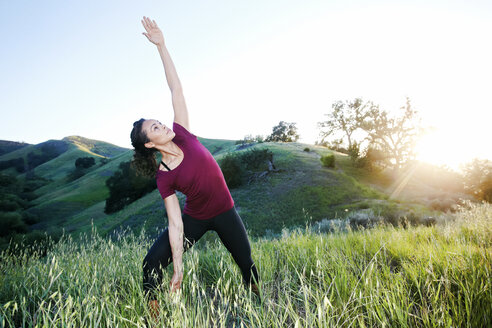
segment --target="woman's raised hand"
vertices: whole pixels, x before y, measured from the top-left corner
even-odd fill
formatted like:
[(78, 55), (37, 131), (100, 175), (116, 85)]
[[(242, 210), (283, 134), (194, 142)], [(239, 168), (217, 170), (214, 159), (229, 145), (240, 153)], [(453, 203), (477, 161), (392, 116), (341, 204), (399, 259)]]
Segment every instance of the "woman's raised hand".
[(156, 20), (151, 20), (147, 17), (145, 15), (141, 21), (146, 31), (146, 34), (145, 32), (141, 33), (146, 36), (150, 42), (151, 42), (156, 45), (162, 45), (164, 44), (164, 40), (163, 35), (160, 29), (157, 25), (155, 21)]

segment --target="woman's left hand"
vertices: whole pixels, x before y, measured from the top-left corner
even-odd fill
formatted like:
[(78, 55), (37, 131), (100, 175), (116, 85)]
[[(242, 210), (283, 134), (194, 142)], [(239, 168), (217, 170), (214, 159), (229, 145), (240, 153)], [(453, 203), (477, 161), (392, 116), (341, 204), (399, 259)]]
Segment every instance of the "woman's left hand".
[(182, 271), (180, 272), (174, 272), (174, 273), (171, 280), (170, 285), (171, 292), (177, 291), (181, 288), (181, 284), (183, 279), (183, 273)]
[(164, 45), (164, 38), (162, 32), (155, 22), (155, 20), (151, 20), (147, 17), (143, 16), (142, 23), (147, 33), (143, 32), (142, 34), (143, 34), (147, 37), (149, 41), (156, 45)]

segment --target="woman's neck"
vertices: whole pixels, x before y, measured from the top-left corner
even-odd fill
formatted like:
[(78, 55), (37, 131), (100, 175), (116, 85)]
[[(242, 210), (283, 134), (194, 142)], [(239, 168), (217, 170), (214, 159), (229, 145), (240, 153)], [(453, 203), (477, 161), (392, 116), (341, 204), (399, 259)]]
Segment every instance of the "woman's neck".
[(174, 160), (174, 158), (178, 157), (182, 155), (182, 152), (178, 145), (172, 141), (167, 142), (162, 148), (158, 148), (158, 149), (162, 156), (162, 158), (164, 162), (168, 162)]

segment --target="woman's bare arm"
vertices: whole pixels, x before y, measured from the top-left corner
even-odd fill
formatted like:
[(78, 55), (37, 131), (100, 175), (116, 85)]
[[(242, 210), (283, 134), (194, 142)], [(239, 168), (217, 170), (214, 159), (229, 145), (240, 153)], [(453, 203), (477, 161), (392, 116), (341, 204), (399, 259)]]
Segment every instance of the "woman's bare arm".
[(183, 249), (183, 237), (184, 231), (179, 201), (175, 193), (165, 198), (164, 201), (169, 221), (169, 226), (168, 230), (170, 243), (172, 252), (174, 273), (170, 283), (171, 291), (179, 290), (183, 277), (183, 265), (182, 261)]
[(144, 16), (142, 23), (147, 32), (142, 33), (148, 38), (148, 40), (157, 46), (163, 64), (168, 85), (171, 91), (174, 111), (174, 121), (178, 123), (189, 131), (189, 118), (181, 83), (177, 74), (175, 67), (168, 51), (165, 45), (163, 35), (160, 29), (157, 25), (155, 21)]

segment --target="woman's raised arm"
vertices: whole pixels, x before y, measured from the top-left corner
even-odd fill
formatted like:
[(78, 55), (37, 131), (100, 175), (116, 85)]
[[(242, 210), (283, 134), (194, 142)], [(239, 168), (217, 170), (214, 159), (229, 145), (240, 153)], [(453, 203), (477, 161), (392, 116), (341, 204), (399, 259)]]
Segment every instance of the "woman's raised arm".
[(160, 55), (163, 63), (167, 82), (172, 94), (172, 102), (174, 110), (174, 121), (190, 131), (189, 126), (189, 120), (188, 113), (180, 80), (179, 79), (175, 67), (168, 51), (165, 45), (163, 34), (153, 19), (152, 22), (149, 18), (144, 16), (142, 20), (142, 23), (146, 31), (142, 33), (148, 38), (148, 40), (157, 46)]

